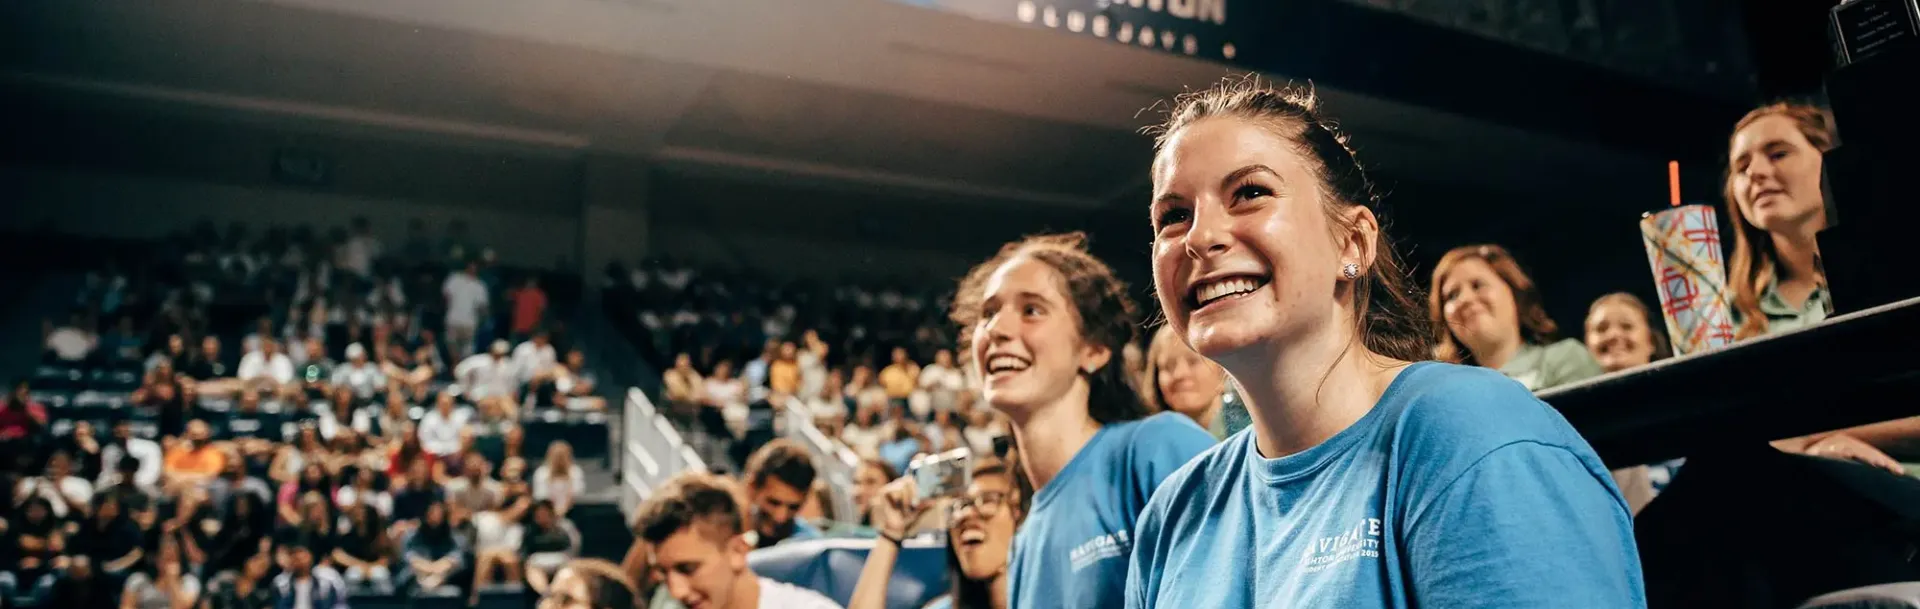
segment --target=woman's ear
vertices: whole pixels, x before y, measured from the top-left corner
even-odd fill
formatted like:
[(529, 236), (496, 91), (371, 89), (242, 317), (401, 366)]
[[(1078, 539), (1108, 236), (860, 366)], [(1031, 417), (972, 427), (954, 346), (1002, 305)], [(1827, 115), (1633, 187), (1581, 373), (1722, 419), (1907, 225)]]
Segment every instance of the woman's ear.
[(1363, 276), (1369, 272), (1378, 253), (1379, 238), (1381, 231), (1379, 220), (1372, 210), (1362, 205), (1353, 205), (1342, 212), (1344, 228), (1342, 232), (1340, 260), (1341, 264), (1355, 264), (1359, 266), (1359, 273)]
[(1098, 370), (1109, 362), (1112, 356), (1112, 351), (1103, 345), (1089, 344), (1084, 348), (1079, 364), (1079, 368), (1083, 373), (1090, 374)]

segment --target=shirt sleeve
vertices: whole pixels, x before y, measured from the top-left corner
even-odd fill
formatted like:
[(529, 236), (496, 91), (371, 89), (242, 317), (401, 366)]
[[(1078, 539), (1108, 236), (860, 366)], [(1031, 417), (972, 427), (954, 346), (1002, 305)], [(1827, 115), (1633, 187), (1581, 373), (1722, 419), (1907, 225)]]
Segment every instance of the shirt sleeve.
[(1417, 606), (1501, 608), (1559, 607), (1566, 608), (1631, 608), (1647, 606), (1628, 508), (1606, 479), (1595, 475), (1578, 457), (1565, 448), (1524, 440), (1502, 446), (1487, 453), (1427, 501), (1413, 506), (1404, 532), (1409, 567), (1411, 594)]
[(1166, 478), (1196, 456), (1212, 447), (1216, 442), (1212, 436), (1186, 416), (1175, 413), (1162, 413), (1143, 421), (1133, 443), (1132, 479), (1131, 484), (1138, 506), (1145, 506), (1153, 493)]

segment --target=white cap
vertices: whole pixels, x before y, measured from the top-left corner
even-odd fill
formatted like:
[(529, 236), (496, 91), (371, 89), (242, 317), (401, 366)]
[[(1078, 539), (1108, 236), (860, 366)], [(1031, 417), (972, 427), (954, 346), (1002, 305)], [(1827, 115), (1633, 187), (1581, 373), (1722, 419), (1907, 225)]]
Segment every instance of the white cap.
[(353, 343), (348, 346), (345, 353), (349, 359), (366, 356), (366, 350), (360, 343)]

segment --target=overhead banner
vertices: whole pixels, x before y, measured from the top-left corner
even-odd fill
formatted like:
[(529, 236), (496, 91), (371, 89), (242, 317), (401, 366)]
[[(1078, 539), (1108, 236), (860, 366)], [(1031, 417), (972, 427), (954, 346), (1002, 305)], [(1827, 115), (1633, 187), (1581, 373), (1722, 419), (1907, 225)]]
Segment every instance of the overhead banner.
[[(1243, 54), (1245, 41), (1236, 40), (1231, 26), (1247, 16), (1229, 13), (1229, 0), (896, 0), (904, 3), (942, 9), (992, 21), (1010, 22), (1177, 54), (1237, 63)], [(1255, 6), (1253, 0), (1236, 0), (1236, 5)]]

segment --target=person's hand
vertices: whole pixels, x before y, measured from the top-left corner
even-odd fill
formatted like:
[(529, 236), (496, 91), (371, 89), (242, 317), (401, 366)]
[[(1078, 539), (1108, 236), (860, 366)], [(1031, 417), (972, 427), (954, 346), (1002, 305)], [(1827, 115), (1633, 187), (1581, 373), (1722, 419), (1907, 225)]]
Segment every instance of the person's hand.
[(1803, 451), (1805, 455), (1853, 461), (1887, 470), (1897, 475), (1906, 475), (1906, 470), (1900, 462), (1871, 445), (1852, 436), (1842, 433), (1835, 433), (1824, 437), (1808, 445)]
[(908, 532), (909, 528), (926, 508), (917, 500), (917, 486), (910, 475), (895, 480), (884, 486), (873, 499), (870, 513), (873, 524), (880, 534), (894, 540), (903, 539)]

